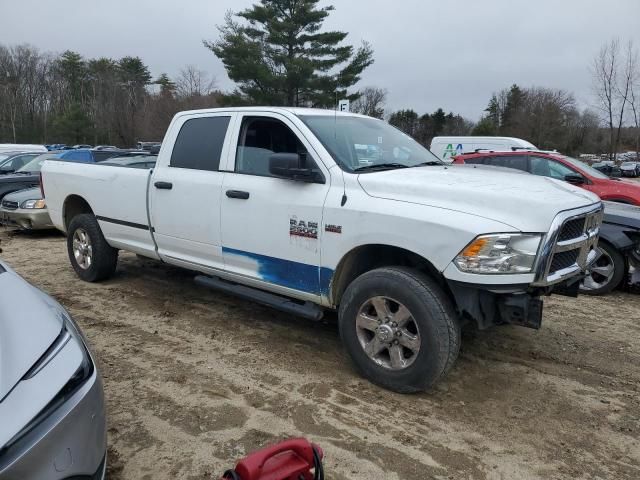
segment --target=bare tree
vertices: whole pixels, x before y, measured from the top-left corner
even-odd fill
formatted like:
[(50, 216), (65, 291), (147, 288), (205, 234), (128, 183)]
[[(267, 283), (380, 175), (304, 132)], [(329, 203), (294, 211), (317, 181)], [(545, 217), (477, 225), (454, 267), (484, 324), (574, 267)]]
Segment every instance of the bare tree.
[(627, 44), (625, 52), (621, 52), (619, 40), (613, 39), (602, 47), (594, 59), (592, 69), (594, 91), (598, 102), (598, 108), (602, 111), (609, 130), (609, 158), (614, 159), (620, 144), (620, 138), (625, 116), (625, 110), (630, 99), (633, 80), (636, 74), (637, 66), (637, 53), (631, 41)]
[(353, 102), (351, 110), (356, 113), (358, 113), (381, 119), (384, 117), (385, 105), (388, 93), (386, 89), (371, 87), (365, 87), (360, 93), (358, 99)]
[(186, 98), (206, 96), (212, 93), (216, 88), (216, 79), (204, 71), (199, 69), (193, 65), (188, 65), (183, 69), (181, 70), (179, 75), (175, 82), (176, 86), (176, 93), (179, 98)]
[(640, 70), (638, 67), (638, 58), (637, 52), (631, 57), (633, 66), (632, 70), (632, 76), (629, 95), (629, 104), (631, 111), (631, 116), (635, 132), (634, 131), (635, 143), (636, 159), (640, 162)]

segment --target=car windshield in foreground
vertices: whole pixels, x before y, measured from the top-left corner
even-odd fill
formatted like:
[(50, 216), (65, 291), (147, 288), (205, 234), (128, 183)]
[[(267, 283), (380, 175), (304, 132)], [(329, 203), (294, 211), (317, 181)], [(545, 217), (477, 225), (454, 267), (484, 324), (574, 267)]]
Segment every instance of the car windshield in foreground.
[(383, 121), (371, 118), (339, 115), (303, 115), (299, 117), (319, 139), (340, 167), (349, 172), (370, 172), (391, 169), (444, 164), (436, 156), (409, 136)]
[(609, 179), (610, 177), (596, 169), (578, 160), (571, 157), (563, 156), (562, 158), (569, 163), (582, 172), (587, 173), (593, 177), (601, 179)]

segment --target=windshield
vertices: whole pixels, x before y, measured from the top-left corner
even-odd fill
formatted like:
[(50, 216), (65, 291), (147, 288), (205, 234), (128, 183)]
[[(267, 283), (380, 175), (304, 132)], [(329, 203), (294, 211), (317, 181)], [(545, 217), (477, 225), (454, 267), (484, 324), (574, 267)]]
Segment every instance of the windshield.
[(17, 170), (17, 172), (39, 172), (44, 162), (48, 158), (56, 158), (50, 155), (41, 155), (36, 157)]
[(620, 165), (623, 167), (635, 167), (636, 165), (636, 163), (634, 162), (624, 162)]
[(9, 155), (6, 155), (0, 154), (0, 165), (1, 167), (3, 163), (4, 163), (7, 158), (9, 158)]
[(363, 170), (375, 171), (376, 169), (412, 167), (421, 165), (442, 164), (440, 160), (427, 149), (407, 135), (383, 121), (369, 118), (350, 116), (305, 116), (299, 117), (319, 139), (340, 167), (347, 171), (352, 172)]
[(590, 175), (595, 178), (604, 179), (609, 179), (610, 177), (599, 171), (578, 160), (571, 157), (563, 156), (562, 158), (566, 161), (571, 164), (579, 170)]

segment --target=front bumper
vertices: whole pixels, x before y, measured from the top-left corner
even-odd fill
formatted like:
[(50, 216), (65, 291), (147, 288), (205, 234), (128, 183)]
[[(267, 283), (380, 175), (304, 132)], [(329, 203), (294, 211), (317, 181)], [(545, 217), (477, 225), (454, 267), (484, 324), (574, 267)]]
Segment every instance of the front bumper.
[(581, 275), (548, 287), (533, 287), (527, 284), (513, 285), (485, 285), (471, 284), (453, 281), (448, 281), (449, 288), (452, 293), (460, 315), (463, 320), (473, 321), (482, 330), (498, 325), (512, 324), (535, 329), (539, 329), (542, 322), (543, 301), (541, 297), (552, 293), (574, 297), (578, 295), (579, 286), (583, 276)]
[(16, 226), (25, 230), (33, 230), (50, 229), (54, 228), (47, 209), (21, 209), (11, 210), (4, 208), (0, 208), (0, 224), (11, 226)]
[(0, 479), (5, 480), (21, 479), (40, 480), (65, 480), (71, 478), (81, 480), (99, 480), (104, 478), (106, 469), (106, 423), (102, 382), (98, 371), (94, 368), (92, 375), (69, 399), (8, 449), (0, 455)]

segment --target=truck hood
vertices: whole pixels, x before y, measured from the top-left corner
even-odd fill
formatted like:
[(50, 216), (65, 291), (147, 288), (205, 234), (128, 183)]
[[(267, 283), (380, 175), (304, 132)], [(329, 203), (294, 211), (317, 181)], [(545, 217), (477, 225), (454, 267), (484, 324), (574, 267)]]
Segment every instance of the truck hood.
[(30, 285), (0, 262), (0, 403), (10, 393), (13, 388), (53, 343), (62, 330), (63, 320), (60, 312), (50, 300), (46, 299), (44, 295), (34, 287)]
[(596, 195), (567, 183), (544, 177), (536, 176), (517, 171), (510, 171), (477, 167), (473, 165), (448, 165), (398, 169), (359, 175), (358, 180), (365, 192), (370, 196), (452, 210), (479, 216), (494, 220), (521, 231), (534, 232), (546, 232), (556, 214), (560, 211), (587, 206), (599, 201)]

